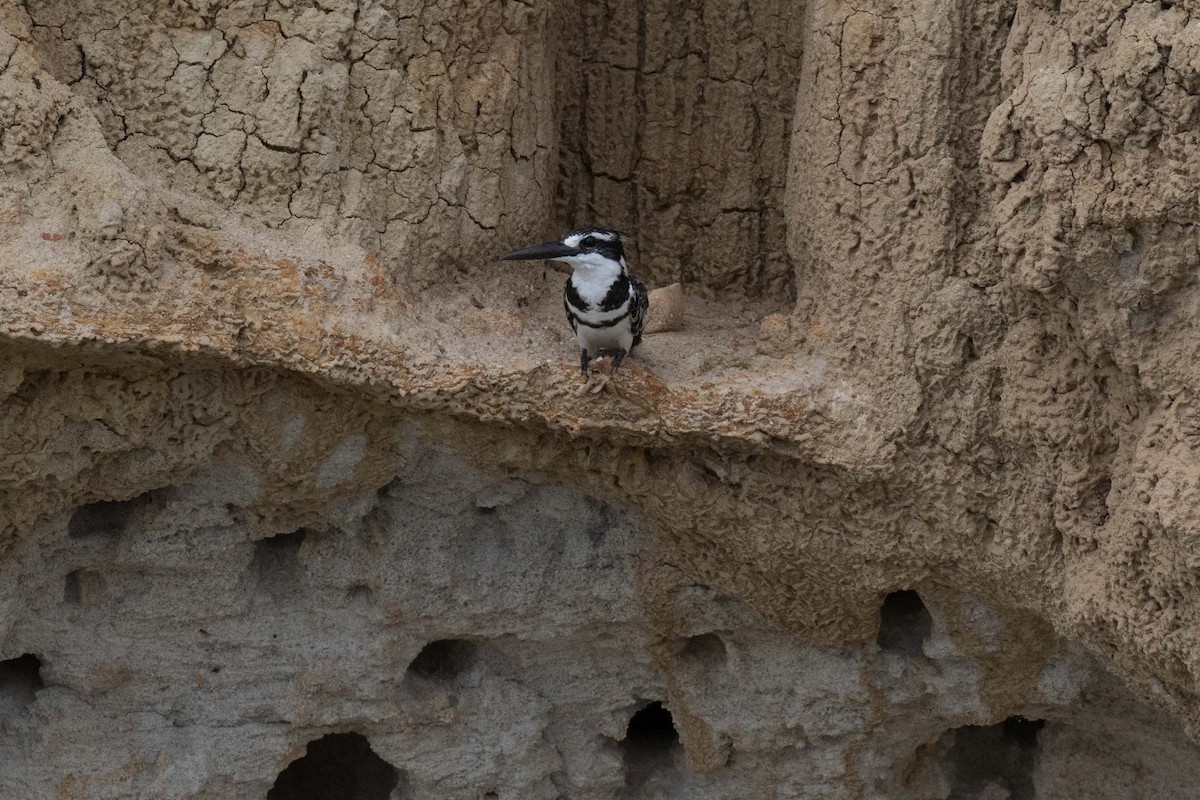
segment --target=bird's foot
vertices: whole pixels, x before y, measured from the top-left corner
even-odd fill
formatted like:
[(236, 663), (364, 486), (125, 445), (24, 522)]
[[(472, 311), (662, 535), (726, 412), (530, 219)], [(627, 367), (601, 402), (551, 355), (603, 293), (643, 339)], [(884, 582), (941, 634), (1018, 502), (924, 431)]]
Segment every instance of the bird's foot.
[(584, 382), (579, 388), (576, 393), (581, 396), (588, 394), (596, 395), (608, 388), (611, 384), (615, 389), (616, 366), (612, 359), (606, 358), (591, 360), (589, 367), (584, 373)]
[(585, 373), (585, 380), (576, 391), (577, 396), (582, 396), (590, 394), (595, 395), (606, 389), (612, 381), (612, 377), (610, 373), (598, 370), (594, 372)]

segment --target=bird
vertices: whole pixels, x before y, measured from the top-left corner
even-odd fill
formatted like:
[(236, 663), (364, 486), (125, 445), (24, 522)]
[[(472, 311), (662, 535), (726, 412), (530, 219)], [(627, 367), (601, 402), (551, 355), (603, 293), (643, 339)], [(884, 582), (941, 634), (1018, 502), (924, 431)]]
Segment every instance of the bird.
[(520, 249), (502, 256), (501, 260), (552, 260), (569, 264), (573, 270), (564, 287), (564, 310), (579, 343), (581, 372), (587, 377), (590, 361), (601, 352), (611, 353), (613, 372), (640, 342), (649, 316), (648, 292), (644, 284), (629, 274), (624, 253), (624, 236), (619, 231), (603, 227), (590, 227), (570, 231), (557, 240)]

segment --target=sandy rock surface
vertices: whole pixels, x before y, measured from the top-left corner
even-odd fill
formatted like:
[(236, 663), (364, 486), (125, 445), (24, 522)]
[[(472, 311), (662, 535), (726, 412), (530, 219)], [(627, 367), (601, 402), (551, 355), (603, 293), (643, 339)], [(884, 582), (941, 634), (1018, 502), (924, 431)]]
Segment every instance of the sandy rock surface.
[[(1200, 782), (1200, 414), (1195, 405), (1200, 197), (1200, 27), (1186, 3), (1022, 0), (930, 4), (733, 2), (575, 4), (377, 0), (0, 0), (0, 709), (0, 797), (304, 798), (302, 786), (350, 771), (368, 798), (1155, 798), (1192, 796)], [(607, 392), (579, 395), (575, 345), (561, 315), (562, 274), (543, 264), (496, 262), (497, 254), (595, 220), (633, 234), (632, 269), (653, 288), (679, 283), (679, 328), (648, 335)]]

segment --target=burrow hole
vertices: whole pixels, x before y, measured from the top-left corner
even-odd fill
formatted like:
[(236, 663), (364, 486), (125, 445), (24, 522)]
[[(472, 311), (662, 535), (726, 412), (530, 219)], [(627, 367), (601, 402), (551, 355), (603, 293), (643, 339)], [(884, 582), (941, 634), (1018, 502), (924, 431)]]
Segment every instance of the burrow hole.
[(307, 534), (306, 529), (302, 528), (289, 533), (280, 534), (255, 541), (252, 566), (257, 578), (259, 587), (273, 594), (284, 592), (294, 588), (299, 569), (299, 553)]
[(82, 568), (71, 571), (65, 578), (63, 592), (63, 599), (65, 604), (86, 608), (95, 608), (99, 606), (103, 598), (105, 583), (102, 575), (96, 571)]
[(327, 734), (309, 743), (305, 755), (293, 761), (279, 775), (267, 796), (271, 800), (389, 800), (399, 786), (402, 790), (399, 796), (408, 796), (401, 784), (403, 774), (373, 751), (366, 737), (356, 733)]
[(881, 649), (910, 656), (921, 656), (923, 652), (923, 644), (932, 632), (933, 626), (932, 618), (917, 592), (910, 590), (899, 590), (887, 595), (880, 609), (880, 621), (877, 643)]
[(361, 582), (351, 585), (347, 592), (347, 598), (352, 604), (359, 605), (368, 605), (374, 600), (374, 591), (370, 585)]
[(42, 663), (37, 656), (27, 653), (16, 658), (0, 661), (0, 717), (6, 717), (27, 711), (33, 702), (37, 693), (45, 687), (40, 672)]
[(727, 649), (721, 637), (714, 633), (706, 633), (689, 637), (682, 645), (679, 651), (679, 659), (686, 665), (695, 665), (706, 670), (714, 669), (725, 665), (727, 658)]
[(973, 338), (969, 336), (965, 336), (963, 346), (963, 356), (966, 361), (972, 361), (977, 360), (979, 356), (976, 345)]
[(652, 702), (635, 713), (629, 721), (625, 737), (620, 744), (628, 796), (642, 796), (643, 792), (648, 794), (661, 782), (664, 787), (670, 787), (677, 783), (681, 776), (682, 746), (670, 712), (661, 702)]
[(477, 657), (477, 645), (469, 640), (455, 639), (446, 639), (432, 642), (426, 645), (408, 666), (406, 676), (443, 684), (452, 683), (471, 668)]
[(942, 738), (942, 745), (949, 744), (946, 756), (952, 787), (949, 796), (966, 798), (1004, 796), (1014, 800), (1035, 800), (1036, 792), (1032, 777), (1039, 749), (1038, 737), (1045, 724), (1045, 720), (1032, 720), (1019, 716), (1012, 716), (1000, 723), (989, 726), (966, 726), (948, 731)]
[(152, 502), (152, 494), (148, 492), (132, 499), (121, 501), (99, 501), (81, 506), (76, 509), (69, 521), (67, 531), (69, 537), (78, 539), (89, 538), (118, 538), (126, 529), (129, 523), (138, 512)]

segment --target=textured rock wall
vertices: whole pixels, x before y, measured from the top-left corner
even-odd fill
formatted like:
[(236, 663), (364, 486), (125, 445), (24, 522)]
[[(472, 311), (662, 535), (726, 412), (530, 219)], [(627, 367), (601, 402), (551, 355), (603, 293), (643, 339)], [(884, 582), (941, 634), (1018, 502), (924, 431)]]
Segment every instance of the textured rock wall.
[[(366, 797), (517, 798), (712, 797), (1070, 797), (1185, 797), (1200, 778), (1200, 756), (1174, 724), (1144, 709), (1082, 652), (1047, 638), (1043, 625), (986, 607), (969, 594), (932, 593), (928, 612), (918, 601), (885, 603), (877, 641), (830, 649), (782, 633), (743, 604), (681, 574), (639, 521), (576, 490), (527, 478), (490, 476), (468, 466), (439, 440), (464, 433), (442, 425), (408, 422), (394, 427), (386, 457), (363, 444), (370, 434), (349, 433), (321, 460), (314, 480), (333, 486), (350, 479), (363, 460), (385, 461), (395, 477), (379, 490), (355, 493), (286, 522), (269, 522), (249, 508), (263, 478), (252, 452), (227, 445), (185, 480), (124, 501), (90, 503), (54, 519), (5, 558), (5, 641), (31, 652), (41, 665), (0, 674), (0, 698), (6, 703), (2, 788), (5, 797), (264, 797), (310, 797), (299, 788), (326, 779), (337, 797), (349, 790), (337, 771), (359, 762), (310, 745), (352, 733), (366, 738), (384, 773)], [(1028, 651), (1037, 645), (1021, 696), (995, 723), (988, 690), (987, 660), (1002, 649)], [(274, 412), (284, 430), (308, 427), (295, 391), (276, 386), (240, 413)], [(283, 771), (307, 754), (324, 765), (291, 790)], [(631, 719), (657, 702), (671, 709), (657, 727), (640, 727)]]
[(793, 275), (784, 240), (782, 197), (800, 37), (798, 19), (781, 3), (633, 4), (410, 3), (391, 1), (316, 3), (239, 2), (218, 4), (39, 2), (25, 4), (29, 35), (45, 68), (89, 106), (111, 151), (132, 171), (282, 230), (318, 229), (382, 254), (391, 269), (432, 279), (448, 268), (466, 269), (494, 255), (497, 228), (534, 231), (553, 209), (573, 220), (611, 219), (654, 246), (643, 254), (643, 271), (664, 283), (683, 278), (714, 290), (785, 293)]
[(424, 276), (479, 260), (490, 248), (507, 205), (535, 218), (546, 212), (547, 195), (537, 189), (550, 178), (555, 134), (551, 107), (543, 101), (554, 94), (543, 48), (546, 13), (517, 3), (279, 3), (262, 1), (223, 3), (31, 3), (24, 6), (29, 35), (49, 71), (84, 103), (100, 124), (107, 149), (136, 175), (206, 199), (267, 226), (298, 231), (313, 229), (386, 254), (390, 265), (402, 270), (419, 261)]
[[(894, 397), (906, 405), (902, 427), (915, 466), (936, 449), (955, 478), (927, 476), (923, 483), (967, 487), (958, 512), (986, 553), (1020, 554), (1029, 572), (1054, 578), (1025, 596), (1027, 604), (1051, 594), (1062, 599), (1054, 618), (1079, 622), (1092, 645), (1135, 673), (1149, 668), (1179, 690), (1175, 700), (1193, 708), (1195, 574), (1190, 542), (1196, 519), (1189, 498), (1198, 476), (1187, 458), (1195, 344), (1192, 327), (1197, 206), (1195, 51), (1200, 32), (1187, 3), (942, 3), (930, 28), (886, 6), (854, 10), (832, 5), (814, 7), (805, 68), (792, 154), (789, 201), (802, 210), (788, 235), (801, 260), (797, 325), (813, 350), (833, 355), (844, 370), (884, 376)], [(902, 93), (916, 86), (925, 103), (903, 103)]]
[(615, 219), (638, 238), (639, 268), (660, 284), (680, 280), (697, 287), (788, 298), (794, 271), (786, 243), (783, 203), (792, 115), (802, 51), (802, 18), (791, 4), (774, 0), (691, 2), (613, 0), (605, 3), (565, 4), (558, 10), (561, 133), (559, 163), (564, 176), (557, 186), (561, 214), (571, 220)]
[[(1200, 724), (1195, 384), (1197, 24), (1187, 3), (771, 3), (103, 2), (9, 2), (0, 8), (0, 564), (5, 610), (0, 637), (6, 795), (119, 797), (289, 796), (312, 775), (354, 774), (379, 797), (1158, 797), (1187, 796), (1195, 785)], [(610, 392), (580, 397), (559, 299), (561, 276), (534, 265), (493, 264), (495, 253), (594, 217), (639, 234), (637, 270), (653, 282), (687, 281), (685, 330), (649, 337)]]

